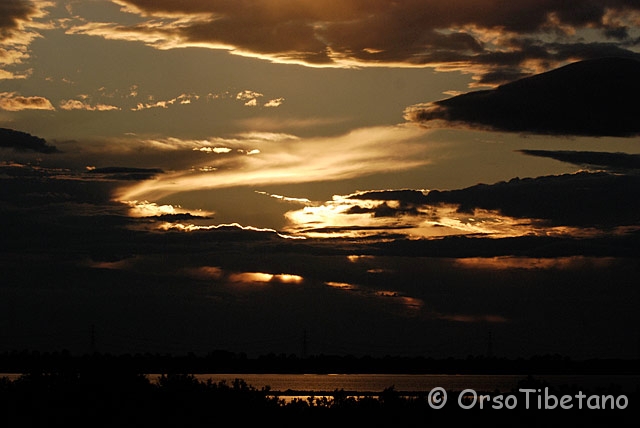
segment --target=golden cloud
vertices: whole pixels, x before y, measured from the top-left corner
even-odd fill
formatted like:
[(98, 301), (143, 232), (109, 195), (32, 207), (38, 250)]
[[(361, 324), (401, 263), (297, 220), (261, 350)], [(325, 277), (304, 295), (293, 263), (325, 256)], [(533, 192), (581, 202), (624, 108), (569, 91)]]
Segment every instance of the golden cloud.
[[(214, 164), (208, 157), (206, 166), (218, 168), (215, 172), (201, 173), (187, 171), (170, 174), (123, 189), (118, 199), (127, 200), (152, 200), (185, 191), (252, 185), (296, 183), (345, 179), (376, 173), (408, 169), (429, 163), (424, 137), (428, 132), (416, 126), (399, 125), (395, 126), (358, 129), (340, 137), (297, 139), (285, 134), (267, 134), (268, 139), (259, 141), (254, 133), (251, 140), (212, 140), (215, 144), (228, 147), (251, 143), (256, 149), (238, 149), (239, 154), (253, 154), (253, 156), (227, 156), (216, 159)], [(270, 139), (278, 135), (282, 135), (280, 140)]]
[[(438, 69), (461, 69), (476, 75), (478, 83), (492, 84), (540, 71), (537, 67), (549, 68), (579, 58), (586, 58), (604, 50), (632, 53), (629, 43), (638, 37), (638, 20), (640, 5), (633, 0), (616, 0), (561, 2), (530, 0), (507, 2), (500, 0), (406, 0), (398, 3), (385, 0), (345, 0), (338, 2), (331, 0), (239, 0), (231, 2), (151, 0), (113, 0), (124, 13), (138, 15), (142, 21), (131, 25), (112, 23), (88, 23), (70, 28), (69, 33), (95, 35), (111, 39), (139, 41), (159, 49), (186, 47), (202, 47), (228, 50), (234, 54), (264, 59), (275, 62), (332, 67), (375, 66), (434, 67)], [(584, 33), (597, 30), (608, 43), (585, 43)]]
[[(48, 25), (37, 21), (47, 15), (47, 9), (55, 4), (51, 1), (35, 0), (29, 2), (17, 0), (3, 0), (0, 4), (0, 67), (7, 66), (13, 66), (24, 63), (30, 56), (29, 48), (33, 40), (40, 36), (38, 29), (48, 28)], [(29, 72), (4, 70), (0, 68), (0, 79), (24, 79)]]
[(60, 103), (60, 108), (63, 110), (74, 110), (97, 111), (104, 111), (121, 110), (119, 107), (111, 105), (101, 104), (92, 105), (87, 103), (83, 101), (70, 99), (71, 100), (62, 100)]
[(35, 110), (56, 110), (47, 98), (37, 96), (31, 96), (27, 97), (20, 95), (15, 92), (2, 92), (0, 95), (0, 109), (8, 111)]

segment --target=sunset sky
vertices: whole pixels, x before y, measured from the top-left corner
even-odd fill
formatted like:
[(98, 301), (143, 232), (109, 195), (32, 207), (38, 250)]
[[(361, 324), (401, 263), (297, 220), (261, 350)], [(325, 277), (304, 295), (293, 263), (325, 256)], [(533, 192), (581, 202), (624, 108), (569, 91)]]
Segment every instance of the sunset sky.
[(640, 212), (640, 6), (636, 0), (401, 0), (31, 0), (1, 0), (0, 11), (0, 203), (3, 242), (0, 252), (0, 350), (27, 349), (89, 351), (91, 330), (98, 352), (206, 352), (217, 349), (260, 354), (271, 352), (300, 354), (304, 333), (311, 353), (450, 356), (485, 355), (490, 342), (495, 355), (514, 357), (556, 353), (578, 358), (640, 356), (638, 269)]

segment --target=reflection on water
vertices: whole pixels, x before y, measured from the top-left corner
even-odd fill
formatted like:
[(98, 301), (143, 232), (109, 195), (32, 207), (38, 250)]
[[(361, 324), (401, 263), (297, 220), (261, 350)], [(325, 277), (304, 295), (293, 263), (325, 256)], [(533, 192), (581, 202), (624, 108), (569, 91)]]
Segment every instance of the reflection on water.
[[(367, 395), (374, 395), (381, 392), (386, 388), (393, 387), (396, 391), (410, 393), (428, 392), (435, 387), (442, 387), (449, 391), (461, 391), (465, 389), (472, 389), (478, 392), (492, 392), (496, 391), (507, 392), (517, 389), (518, 382), (526, 379), (527, 375), (485, 375), (411, 374), (244, 374), (196, 374), (195, 377), (203, 381), (210, 379), (214, 382), (225, 381), (230, 384), (236, 379), (242, 379), (248, 384), (258, 389), (267, 388), (282, 395), (296, 395), (329, 393), (342, 389), (346, 392)], [(533, 377), (548, 382), (550, 386), (575, 386), (589, 390), (600, 388), (607, 388), (613, 385), (619, 386), (622, 391), (634, 391), (640, 387), (640, 376), (612, 375), (542, 375)], [(150, 379), (154, 380), (158, 375), (150, 375)]]

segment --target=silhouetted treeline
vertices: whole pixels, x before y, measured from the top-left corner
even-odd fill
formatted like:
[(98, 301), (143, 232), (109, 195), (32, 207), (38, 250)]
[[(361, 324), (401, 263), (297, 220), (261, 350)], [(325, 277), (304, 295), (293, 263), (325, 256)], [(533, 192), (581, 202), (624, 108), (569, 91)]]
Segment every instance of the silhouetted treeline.
[(449, 358), (439, 359), (418, 356), (414, 357), (392, 356), (379, 357), (343, 355), (314, 355), (303, 358), (290, 354), (268, 354), (249, 359), (246, 354), (219, 350), (203, 355), (190, 353), (183, 355), (159, 354), (123, 354), (117, 355), (98, 353), (75, 355), (65, 350), (59, 352), (13, 351), (0, 353), (0, 373), (73, 372), (104, 370), (115, 370), (128, 373), (189, 373), (193, 374), (220, 373), (362, 373), (445, 374), (594, 374), (617, 375), (640, 374), (640, 366), (638, 359), (605, 359), (575, 360), (559, 355), (546, 355), (513, 359), (478, 356), (470, 356), (464, 359)]
[[(489, 401), (483, 407), (457, 398), (462, 391), (451, 391), (444, 407), (435, 410), (427, 394), (407, 397), (401, 394), (391, 386), (374, 395), (356, 396), (349, 395), (342, 390), (336, 390), (327, 396), (316, 397), (312, 396), (285, 400), (275, 395), (267, 388), (257, 389), (240, 379), (229, 382), (202, 381), (190, 374), (164, 374), (152, 382), (148, 375), (113, 372), (56, 373), (37, 373), (25, 374), (14, 380), (0, 377), (0, 421), (4, 426), (39, 427), (201, 427), (232, 423), (238, 426), (262, 425), (293, 426), (364, 426), (403, 426), (445, 422), (449, 424), (490, 422), (492, 426), (528, 426), (551, 425), (568, 417), (575, 426), (592, 426), (619, 418), (638, 418), (638, 392), (627, 394), (629, 406), (586, 411), (586, 405), (568, 410), (549, 410), (537, 408), (533, 397), (530, 408), (525, 407), (526, 398), (519, 388), (527, 388), (534, 391), (548, 387), (553, 395), (574, 394), (580, 392), (569, 387), (552, 388), (531, 376), (523, 379), (517, 389), (510, 391), (489, 391), (492, 397), (512, 395), (515, 404), (511, 410), (492, 406)], [(582, 391), (587, 395), (596, 394), (617, 396), (620, 392), (614, 388), (601, 391)]]

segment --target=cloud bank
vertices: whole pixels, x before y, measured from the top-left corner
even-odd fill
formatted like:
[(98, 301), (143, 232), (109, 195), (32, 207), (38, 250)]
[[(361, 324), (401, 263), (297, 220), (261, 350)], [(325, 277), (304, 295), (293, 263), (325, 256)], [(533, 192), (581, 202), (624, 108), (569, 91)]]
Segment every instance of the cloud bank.
[[(637, 225), (638, 177), (600, 172), (516, 180), (455, 190), (427, 191), (409, 189), (362, 191), (323, 203), (264, 192), (260, 197), (308, 207), (300, 227), (320, 229), (317, 238), (296, 239), (275, 230), (236, 224), (216, 224), (215, 214), (140, 199), (124, 204), (112, 199), (115, 192), (132, 179), (167, 186), (175, 178), (160, 169), (124, 166), (71, 168), (63, 164), (73, 152), (60, 156), (44, 156), (36, 163), (0, 162), (0, 218), (4, 227), (0, 258), (3, 279), (0, 283), (0, 313), (10, 333), (0, 345), (2, 349), (85, 350), (90, 326), (95, 325), (100, 349), (105, 352), (196, 352), (222, 348), (251, 353), (298, 352), (301, 330), (307, 328), (314, 353), (465, 355), (483, 353), (487, 328), (500, 339), (500, 354), (514, 356), (559, 352), (578, 357), (636, 356), (637, 292), (638, 231), (629, 226), (627, 233), (617, 233), (616, 225)], [(335, 160), (337, 153), (357, 169), (336, 165), (341, 174), (363, 173), (364, 154), (393, 163), (394, 157), (425, 157), (413, 147), (422, 147), (424, 130), (414, 127), (365, 129), (339, 138), (334, 146), (325, 139), (306, 140), (278, 134), (248, 134), (229, 141), (173, 141), (172, 157), (182, 151), (229, 168), (220, 175), (194, 173), (200, 185), (226, 186), (226, 180), (237, 180), (232, 167), (243, 167), (264, 180), (287, 178), (274, 173), (308, 171), (319, 178), (326, 152)], [(542, 225), (538, 233), (496, 234), (486, 230), (509, 232), (514, 225), (486, 209), (490, 208), (524, 216), (547, 212), (553, 222), (579, 212), (572, 224), (585, 219), (584, 214), (610, 220), (599, 234), (576, 236), (569, 233), (553, 234), (553, 227)], [(410, 234), (427, 221), (434, 230), (452, 229), (455, 236), (439, 233), (436, 240)], [(231, 152), (201, 153), (193, 147), (233, 147)], [(260, 146), (260, 155), (238, 153), (255, 144)], [(359, 236), (331, 232), (367, 231)], [(522, 230), (532, 223), (528, 217), (521, 222)], [(119, 159), (134, 161), (131, 155)]]
[[(636, 27), (640, 19), (640, 6), (634, 0), (580, 0), (568, 2), (529, 0), (506, 2), (499, 0), (452, 0), (390, 2), (386, 0), (347, 0), (337, 3), (331, 0), (271, 0), (220, 2), (197, 0), (188, 2), (135, 0), (113, 0), (125, 12), (137, 15), (141, 21), (130, 25), (102, 22), (86, 22), (68, 29), (69, 33), (94, 35), (112, 39), (140, 41), (161, 49), (184, 47), (206, 47), (278, 62), (331, 67), (376, 66), (434, 67), (438, 69), (463, 70), (475, 75), (476, 83), (494, 85), (572, 61), (608, 55), (634, 55), (640, 35)], [(597, 33), (604, 41), (594, 42), (593, 33)]]
[[(221, 225), (197, 228), (178, 227), (195, 219), (174, 207), (149, 204), (126, 206), (109, 200), (114, 183), (102, 180), (101, 174), (137, 171), (129, 168), (105, 168), (92, 175), (5, 163), (0, 166), (0, 214), (4, 227), (0, 261), (2, 272), (0, 310), (10, 331), (1, 345), (3, 350), (21, 349), (86, 351), (91, 326), (95, 325), (100, 351), (116, 353), (168, 353), (205, 352), (221, 348), (259, 354), (299, 352), (301, 329), (308, 329), (312, 353), (366, 355), (419, 354), (433, 356), (465, 356), (484, 352), (487, 327), (499, 338), (500, 355), (515, 356), (561, 353), (576, 357), (635, 356), (638, 318), (637, 258), (640, 253), (637, 235), (574, 239), (570, 237), (528, 236), (502, 239), (458, 236), (439, 239), (408, 239), (386, 236), (381, 239), (286, 239), (273, 231), (234, 225)], [(352, 200), (362, 205), (368, 197), (418, 203), (425, 199), (421, 192), (396, 191), (354, 194)], [(139, 209), (135, 217), (126, 215), (131, 208)]]

